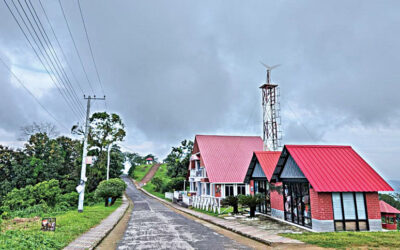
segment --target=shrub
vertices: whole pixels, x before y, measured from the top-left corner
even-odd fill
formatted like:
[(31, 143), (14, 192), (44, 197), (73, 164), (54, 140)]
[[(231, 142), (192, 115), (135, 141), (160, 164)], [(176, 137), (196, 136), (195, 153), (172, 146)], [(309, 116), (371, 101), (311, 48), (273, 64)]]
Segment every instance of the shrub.
[(14, 189), (6, 195), (5, 200), (4, 198), (3, 206), (1, 210), (6, 211), (12, 211), (21, 210), (40, 204), (45, 204), (46, 206), (53, 207), (55, 206), (59, 198), (61, 193), (61, 189), (59, 187), (59, 183), (56, 179), (39, 183), (34, 186), (29, 185), (23, 188), (19, 189)]
[(250, 217), (254, 217), (255, 216), (255, 212), (257, 205), (264, 201), (265, 197), (261, 194), (256, 194), (254, 195), (239, 195), (238, 197), (239, 203), (243, 205), (244, 206), (248, 206), (250, 209)]
[(162, 190), (163, 186), (163, 180), (159, 177), (156, 177), (152, 178), (151, 182), (155, 187), (155, 191), (160, 192)]
[(108, 206), (108, 199), (111, 198), (111, 206), (115, 203), (116, 199), (122, 196), (123, 193), (126, 188), (126, 183), (120, 179), (116, 178), (107, 181), (105, 180), (100, 182), (95, 192), (95, 196), (101, 198), (103, 198), (105, 202), (105, 206)]
[(92, 193), (85, 193), (84, 204), (86, 206), (91, 206), (96, 204), (102, 201), (103, 199), (100, 197), (95, 196), (95, 192), (90, 192)]
[(233, 208), (233, 213), (236, 214), (238, 213), (238, 197), (236, 196), (227, 196), (226, 198), (222, 200), (222, 205), (227, 206), (232, 206)]
[(175, 190), (183, 190), (184, 183), (185, 179), (184, 177), (175, 177), (177, 178), (172, 178), (168, 183), (163, 186), (162, 191), (163, 192), (169, 192)]
[(68, 208), (69, 207), (77, 206), (79, 197), (79, 194), (76, 192), (70, 192), (72, 193), (67, 193), (60, 196), (59, 202), (62, 202), (68, 204)]

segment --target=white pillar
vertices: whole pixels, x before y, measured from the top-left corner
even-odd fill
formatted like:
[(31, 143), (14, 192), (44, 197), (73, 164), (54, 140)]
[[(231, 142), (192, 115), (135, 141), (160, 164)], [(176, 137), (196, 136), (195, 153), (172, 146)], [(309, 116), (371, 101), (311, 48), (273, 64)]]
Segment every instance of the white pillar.
[(245, 184), (246, 186), (245, 190), (246, 194), (246, 195), (250, 195), (250, 185), (249, 184)]
[(237, 184), (233, 184), (233, 195), (236, 196), (238, 195), (237, 190)]

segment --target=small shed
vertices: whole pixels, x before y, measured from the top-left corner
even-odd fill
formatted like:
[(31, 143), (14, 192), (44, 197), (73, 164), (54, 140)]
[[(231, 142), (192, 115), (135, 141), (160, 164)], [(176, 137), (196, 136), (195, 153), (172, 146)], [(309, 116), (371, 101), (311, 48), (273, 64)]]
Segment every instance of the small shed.
[(382, 222), (382, 228), (390, 230), (396, 230), (397, 228), (397, 219), (396, 221), (397, 214), (400, 214), (400, 211), (387, 203), (381, 200), (379, 202), (381, 214)]
[(153, 162), (153, 158), (149, 157), (147, 158), (146, 159), (146, 164), (152, 164)]

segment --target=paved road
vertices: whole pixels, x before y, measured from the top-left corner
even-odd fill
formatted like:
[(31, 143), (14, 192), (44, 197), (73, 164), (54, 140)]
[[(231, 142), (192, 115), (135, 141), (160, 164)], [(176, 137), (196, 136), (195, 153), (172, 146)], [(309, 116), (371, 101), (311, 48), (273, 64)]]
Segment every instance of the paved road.
[(125, 233), (119, 244), (118, 249), (205, 249), (209, 250), (224, 249), (248, 249), (248, 247), (240, 244), (228, 238), (201, 224), (183, 216), (175, 212), (171, 209), (158, 201), (144, 194), (133, 185), (130, 180), (126, 178), (125, 181), (128, 185), (127, 194), (134, 202), (134, 206), (131, 218), (129, 222)]

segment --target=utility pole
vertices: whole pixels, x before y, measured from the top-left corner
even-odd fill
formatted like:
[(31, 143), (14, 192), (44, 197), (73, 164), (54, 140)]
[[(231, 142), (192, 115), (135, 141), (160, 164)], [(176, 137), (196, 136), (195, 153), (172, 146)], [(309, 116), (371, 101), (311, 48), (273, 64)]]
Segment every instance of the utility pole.
[(86, 173), (86, 168), (87, 148), (88, 140), (89, 126), (90, 108), (91, 100), (105, 100), (106, 97), (100, 98), (96, 98), (96, 96), (93, 97), (89, 96), (88, 97), (84, 96), (84, 99), (88, 100), (87, 101), (87, 109), (85, 126), (84, 139), (83, 150), (82, 159), (81, 176), (80, 183), (77, 188), (76, 188), (79, 194), (78, 208), (78, 212), (83, 212), (84, 195), (85, 189), (85, 184), (87, 180)]
[(107, 182), (109, 179), (109, 174), (110, 158), (110, 152), (112, 147), (112, 143), (111, 142), (108, 146), (108, 150), (107, 163)]

